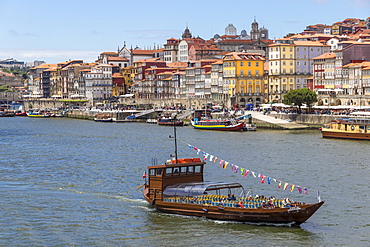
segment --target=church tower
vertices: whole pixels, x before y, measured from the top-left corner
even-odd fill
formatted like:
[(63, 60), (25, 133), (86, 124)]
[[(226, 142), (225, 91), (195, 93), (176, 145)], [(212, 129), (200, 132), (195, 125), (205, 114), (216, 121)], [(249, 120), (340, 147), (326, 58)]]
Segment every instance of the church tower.
[(189, 29), (188, 28), (187, 26), (182, 36), (182, 39), (188, 38), (192, 38), (192, 36)]
[(251, 40), (254, 40), (255, 41), (260, 39), (260, 32), (258, 28), (258, 24), (254, 18), (254, 22), (251, 25), (251, 29), (250, 34)]

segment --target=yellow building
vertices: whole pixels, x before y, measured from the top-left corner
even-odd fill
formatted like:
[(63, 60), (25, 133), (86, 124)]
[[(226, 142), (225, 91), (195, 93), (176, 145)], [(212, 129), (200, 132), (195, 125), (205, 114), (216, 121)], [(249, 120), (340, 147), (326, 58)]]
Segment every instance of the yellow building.
[(256, 53), (234, 52), (226, 54), (223, 60), (223, 73), (224, 83), (228, 84), (229, 91), (228, 93), (230, 97), (239, 96), (262, 96), (260, 95), (263, 91), (263, 84), (264, 66), (265, 58), (260, 54)]
[(290, 90), (295, 89), (294, 87), (295, 79), (294, 81), (295, 67), (295, 56), (294, 41), (289, 39), (280, 39), (275, 41), (275, 43), (268, 46), (269, 52), (269, 102), (278, 102), (282, 100), (284, 94)]

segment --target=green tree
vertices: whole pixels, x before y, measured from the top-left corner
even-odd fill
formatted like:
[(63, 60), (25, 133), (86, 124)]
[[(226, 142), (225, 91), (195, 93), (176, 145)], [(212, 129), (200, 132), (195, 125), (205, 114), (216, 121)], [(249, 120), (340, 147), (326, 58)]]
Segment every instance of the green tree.
[(317, 102), (317, 97), (316, 93), (307, 88), (304, 88), (300, 89), (295, 89), (290, 91), (286, 94), (284, 96), (283, 104), (292, 105), (298, 106), (299, 110), (300, 113), (301, 111), (301, 107), (304, 103), (305, 104), (309, 107), (311, 107), (313, 103)]

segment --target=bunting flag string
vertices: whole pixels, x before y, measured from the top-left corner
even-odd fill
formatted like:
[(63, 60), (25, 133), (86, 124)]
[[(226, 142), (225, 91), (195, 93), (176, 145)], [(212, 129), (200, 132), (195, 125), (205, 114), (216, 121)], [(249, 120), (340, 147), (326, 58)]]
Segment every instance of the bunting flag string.
[(209, 161), (213, 161), (214, 163), (218, 162), (219, 163), (219, 167), (225, 169), (229, 166), (234, 173), (240, 173), (243, 177), (247, 177), (250, 173), (254, 178), (259, 178), (260, 180), (261, 178), (260, 183), (265, 184), (266, 180), (268, 185), (270, 185), (272, 181), (276, 183), (277, 184), (277, 188), (281, 188), (283, 185), (283, 190), (290, 190), (288, 191), (293, 192), (295, 188), (298, 192), (298, 193), (307, 195), (308, 194), (308, 190), (306, 187), (302, 187), (294, 184), (289, 183), (273, 178), (257, 173), (246, 168), (240, 167), (227, 161), (223, 160), (216, 156), (208, 153), (185, 142), (181, 140), (179, 140), (185, 143), (190, 147), (188, 148), (194, 149), (197, 153), (197, 154), (201, 153), (204, 161), (209, 160)]

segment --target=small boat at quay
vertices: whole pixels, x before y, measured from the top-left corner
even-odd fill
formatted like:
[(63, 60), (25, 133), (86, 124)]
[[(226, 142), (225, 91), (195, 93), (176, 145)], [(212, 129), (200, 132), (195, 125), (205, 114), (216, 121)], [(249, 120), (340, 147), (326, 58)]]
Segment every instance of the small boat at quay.
[(155, 124), (157, 124), (158, 120), (157, 119), (153, 119), (149, 118), (146, 120), (146, 123)]
[(206, 163), (199, 158), (182, 158), (178, 159), (177, 155), (176, 132), (175, 130), (175, 158), (157, 166), (155, 158), (142, 176), (146, 179), (145, 183), (137, 188), (143, 187), (143, 196), (147, 202), (160, 212), (190, 216), (202, 217), (214, 220), (220, 220), (244, 222), (258, 223), (299, 225), (308, 220), (325, 202), (320, 200), (316, 203), (310, 204), (302, 202), (295, 202), (287, 198), (279, 199), (272, 197), (266, 198), (263, 196), (252, 195), (250, 191), (246, 193), (242, 185), (236, 182), (206, 182), (204, 179), (204, 167)]
[(38, 118), (49, 117), (54, 117), (55, 115), (49, 112), (46, 112), (42, 110), (40, 111), (28, 111), (27, 114), (28, 117)]
[(108, 114), (96, 114), (94, 120), (96, 122), (113, 122), (113, 118)]
[(229, 131), (239, 131), (243, 130), (245, 123), (242, 121), (238, 121), (234, 119), (215, 119), (199, 120), (196, 118), (191, 121), (192, 126), (196, 129), (210, 130)]
[(157, 121), (158, 126), (159, 125), (166, 126), (184, 126), (184, 122), (181, 120), (175, 118), (167, 117), (163, 116), (165, 117), (159, 117)]
[(332, 120), (332, 122), (323, 126), (321, 129), (323, 139), (324, 138), (351, 139), (356, 140), (370, 140), (370, 119), (360, 118), (341, 118)]

